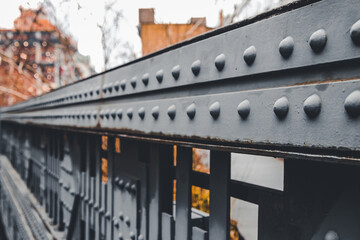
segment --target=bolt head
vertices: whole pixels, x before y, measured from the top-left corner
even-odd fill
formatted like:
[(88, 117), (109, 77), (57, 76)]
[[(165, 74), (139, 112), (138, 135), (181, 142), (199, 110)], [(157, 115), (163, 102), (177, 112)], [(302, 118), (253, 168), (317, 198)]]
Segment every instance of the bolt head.
[(225, 65), (225, 55), (223, 54), (218, 55), (215, 59), (215, 65), (218, 71), (222, 71)]
[(180, 75), (180, 67), (181, 66), (177, 65), (173, 67), (171, 73), (172, 71), (172, 76), (173, 76), (175, 80), (179, 80), (178, 79)]
[(199, 60), (197, 60), (193, 62), (191, 68), (192, 71), (195, 76), (199, 76), (197, 75), (200, 73), (201, 65), (201, 61)]
[(252, 65), (255, 60), (257, 52), (255, 47), (253, 46), (251, 46), (245, 50), (243, 56), (243, 58), (247, 65)]
[(315, 53), (319, 53), (322, 52), (326, 45), (327, 41), (327, 34), (325, 30), (323, 29), (319, 29), (321, 30), (318, 30), (312, 34), (309, 40), (309, 43), (312, 49)]
[(281, 41), (279, 45), (279, 51), (282, 57), (286, 59), (287, 59), (292, 55), (294, 48), (294, 39), (290, 36), (288, 36)]
[(237, 107), (237, 111), (240, 116), (242, 119), (246, 119), (248, 116), (250, 112), (250, 104), (249, 100), (245, 99), (247, 100), (242, 101)]
[(312, 119), (316, 118), (319, 114), (321, 110), (321, 99), (317, 94), (313, 94), (304, 101), (304, 105), (303, 107), (304, 111), (308, 117)]
[(159, 106), (156, 106), (152, 108), (152, 116), (155, 118), (153, 119), (158, 119), (160, 109)]
[(357, 91), (353, 91), (350, 95), (349, 94), (345, 100), (344, 105), (345, 109), (349, 116), (356, 118), (356, 117), (360, 116), (360, 92), (359, 90), (355, 90)]
[(157, 70), (156, 77), (157, 80), (160, 84), (162, 82), (163, 78), (163, 70), (162, 69), (158, 71)]
[(143, 120), (145, 116), (145, 109), (146, 108), (142, 107), (138, 110), (138, 113), (139, 117)]
[(339, 236), (335, 231), (331, 230), (327, 232), (324, 237), (324, 240), (338, 240), (340, 239)]
[(279, 119), (283, 119), (287, 116), (289, 109), (289, 102), (287, 98), (285, 97), (281, 97), (283, 98), (278, 99), (275, 103), (273, 107), (273, 110), (276, 115)]
[(357, 21), (357, 22), (353, 24), (350, 30), (350, 35), (352, 40), (356, 45), (360, 45), (360, 20)]
[(209, 108), (210, 115), (214, 118), (212, 119), (217, 119), (219, 117), (220, 113), (220, 103), (218, 102), (216, 102), (212, 104), (211, 105)]
[(194, 103), (193, 103), (187, 107), (186, 110), (188, 116), (191, 120), (195, 117), (196, 111), (196, 107)]
[(142, 81), (145, 86), (147, 86), (149, 81), (149, 75), (150, 74), (146, 73), (142, 76)]
[(176, 115), (176, 107), (175, 105), (171, 105), (170, 107), (169, 105), (168, 112), (167, 110), (168, 115), (172, 121), (175, 117)]

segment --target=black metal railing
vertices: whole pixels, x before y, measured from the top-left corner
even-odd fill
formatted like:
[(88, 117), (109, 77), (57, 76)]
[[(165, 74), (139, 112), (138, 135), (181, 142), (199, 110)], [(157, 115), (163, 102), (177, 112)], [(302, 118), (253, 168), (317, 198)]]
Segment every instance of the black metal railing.
[[(59, 238), (76, 239), (108, 239), (193, 240), (246, 239), (359, 239), (359, 171), (360, 84), (359, 77), (360, 44), (360, 2), (356, 0), (324, 0), (320, 1), (303, 1), (226, 28), (215, 31), (87, 79), (13, 106), (0, 109), (1, 138), (0, 203), (2, 237), (17, 239)], [(253, 161), (253, 155), (276, 158), (281, 164), (281, 188), (233, 177), (243, 168), (237, 163), (236, 156)], [(233, 224), (234, 214), (231, 199), (238, 199), (256, 205), (255, 235), (245, 234), (241, 224)], [(201, 211), (193, 208), (193, 186), (209, 190), (209, 211)], [(193, 168), (194, 148), (209, 149), (209, 172), (201, 172)], [(259, 176), (265, 178), (273, 169), (263, 169)]]

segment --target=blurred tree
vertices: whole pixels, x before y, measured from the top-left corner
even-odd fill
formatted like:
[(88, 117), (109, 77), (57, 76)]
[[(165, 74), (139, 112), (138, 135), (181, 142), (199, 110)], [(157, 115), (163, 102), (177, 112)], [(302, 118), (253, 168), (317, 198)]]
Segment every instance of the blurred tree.
[(136, 58), (134, 51), (130, 44), (130, 43), (122, 41), (120, 30), (120, 26), (121, 20), (124, 20), (123, 10), (121, 8), (118, 1), (114, 0), (106, 0), (104, 4), (104, 14), (102, 22), (97, 24), (101, 32), (101, 42), (103, 50), (103, 70), (106, 70), (119, 64), (133, 60)]

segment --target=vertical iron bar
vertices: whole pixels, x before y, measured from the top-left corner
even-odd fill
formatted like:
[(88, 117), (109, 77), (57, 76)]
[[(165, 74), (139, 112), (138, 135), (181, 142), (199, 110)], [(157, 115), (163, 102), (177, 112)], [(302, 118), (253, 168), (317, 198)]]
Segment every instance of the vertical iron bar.
[(191, 203), (192, 193), (191, 182), (192, 160), (192, 148), (177, 147), (177, 155), (176, 178), (176, 217), (175, 228), (176, 240), (189, 240), (191, 235)]
[(107, 165), (108, 163), (107, 170), (108, 170), (107, 175), (108, 179), (107, 188), (107, 199), (106, 220), (106, 224), (107, 230), (106, 228), (107, 235), (107, 239), (114, 239), (113, 226), (112, 221), (114, 213), (113, 212), (113, 171), (113, 167), (114, 163), (113, 158), (114, 160), (114, 154), (115, 142), (114, 137), (109, 136), (108, 139), (108, 146)]
[(212, 150), (210, 153), (210, 207), (209, 234), (210, 240), (218, 240), (220, 239), (225, 240), (229, 240), (230, 220), (230, 192), (229, 185), (230, 179), (231, 153), (229, 152), (216, 151)]
[(154, 144), (150, 146), (149, 171), (150, 171), (149, 180), (150, 181), (148, 186), (149, 188), (149, 219), (152, 219), (149, 222), (149, 240), (157, 240), (161, 239), (161, 222), (162, 213), (164, 212), (172, 215), (173, 195), (173, 178), (172, 174), (173, 170), (173, 146), (167, 145)]

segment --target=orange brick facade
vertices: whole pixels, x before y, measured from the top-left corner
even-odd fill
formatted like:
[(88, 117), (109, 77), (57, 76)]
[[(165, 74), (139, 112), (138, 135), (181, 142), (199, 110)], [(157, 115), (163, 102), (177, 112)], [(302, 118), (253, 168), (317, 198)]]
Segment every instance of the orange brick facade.
[(142, 45), (142, 52), (143, 56), (162, 49), (166, 47), (177, 43), (196, 36), (213, 29), (206, 27), (206, 18), (192, 18), (189, 24), (158, 24), (154, 23), (154, 17), (150, 15), (154, 13), (154, 9), (139, 9), (139, 14), (140, 30)]

